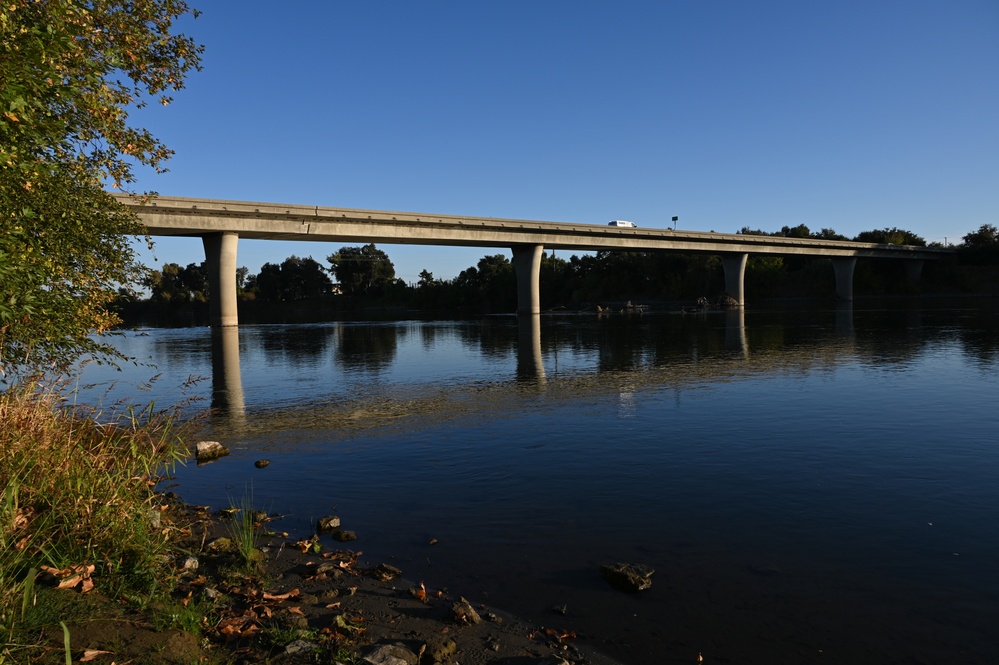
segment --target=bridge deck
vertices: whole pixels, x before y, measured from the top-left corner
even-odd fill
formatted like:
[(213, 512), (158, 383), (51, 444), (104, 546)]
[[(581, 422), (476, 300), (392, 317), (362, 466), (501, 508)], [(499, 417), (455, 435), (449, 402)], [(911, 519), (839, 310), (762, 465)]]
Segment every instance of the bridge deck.
[(151, 235), (178, 236), (201, 236), (212, 233), (233, 232), (242, 238), (350, 243), (373, 243), (510, 247), (516, 245), (541, 245), (548, 249), (652, 251), (661, 250), (696, 252), (738, 252), (754, 254), (795, 254), (837, 257), (940, 258), (954, 250), (854, 242), (645, 228), (621, 228), (588, 224), (339, 208), (329, 207), (174, 197), (157, 197), (148, 203), (140, 203), (125, 195), (115, 195), (136, 212)]

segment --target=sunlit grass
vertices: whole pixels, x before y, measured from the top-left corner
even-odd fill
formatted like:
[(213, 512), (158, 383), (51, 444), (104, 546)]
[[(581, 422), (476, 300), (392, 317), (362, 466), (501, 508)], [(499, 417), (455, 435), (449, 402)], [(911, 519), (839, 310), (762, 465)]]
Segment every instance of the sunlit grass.
[(237, 504), (230, 496), (230, 520), (227, 525), (227, 532), (242, 563), (247, 570), (251, 569), (257, 561), (256, 543), (258, 532), (256, 521), (256, 512), (253, 507), (252, 493), (246, 493)]
[(151, 594), (169, 569), (161, 564), (168, 549), (168, 535), (156, 525), (153, 487), (158, 475), (181, 457), (181, 434), (168, 414), (155, 412), (152, 407), (110, 414), (68, 406), (58, 392), (27, 385), (0, 393), (0, 542), (0, 627), (9, 641), (33, 601), (35, 572), (45, 566), (60, 570), (75, 566), (95, 566), (89, 576), (98, 589), (128, 589), (137, 594)]

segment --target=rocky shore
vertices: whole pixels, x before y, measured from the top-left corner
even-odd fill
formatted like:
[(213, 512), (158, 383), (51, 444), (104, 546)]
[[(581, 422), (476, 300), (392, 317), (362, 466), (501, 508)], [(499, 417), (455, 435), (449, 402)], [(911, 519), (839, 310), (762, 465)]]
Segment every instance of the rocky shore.
[[(559, 626), (530, 624), (494, 608), (468, 601), (459, 590), (438, 588), (428, 581), (406, 580), (405, 572), (387, 564), (364, 564), (360, 551), (337, 547), (351, 543), (349, 532), (339, 531), (339, 519), (331, 517), (320, 529), (328, 533), (298, 540), (280, 531), (280, 519), (260, 512), (241, 516), (235, 510), (213, 511), (207, 507), (187, 505), (168, 493), (155, 511), (161, 528), (175, 532), (175, 559), (162, 562), (175, 568), (176, 588), (171, 592), (178, 609), (149, 607), (141, 611), (125, 611), (96, 592), (79, 599), (91, 606), (84, 619), (68, 622), (74, 662), (185, 665), (198, 662), (247, 664), (252, 663), (294, 664), (337, 663), (351, 665), (616, 665), (615, 661), (588, 648), (587, 639)], [(191, 629), (161, 628), (163, 611), (188, 613)], [(52, 657), (41, 662), (61, 662), (63, 634), (54, 628), (48, 636)], [(250, 549), (242, 547), (240, 522), (251, 526), (254, 540)]]

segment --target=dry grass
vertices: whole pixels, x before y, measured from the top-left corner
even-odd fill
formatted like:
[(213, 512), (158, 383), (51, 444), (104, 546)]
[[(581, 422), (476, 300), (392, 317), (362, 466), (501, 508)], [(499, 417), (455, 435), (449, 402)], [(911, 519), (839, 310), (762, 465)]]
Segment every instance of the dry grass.
[(162, 555), (167, 549), (167, 534), (156, 528), (153, 487), (157, 476), (180, 457), (182, 434), (167, 414), (154, 412), (152, 407), (141, 411), (126, 409), (114, 415), (67, 407), (57, 392), (32, 386), (0, 392), (0, 613), (0, 627), (9, 637), (22, 617), (36, 571), (44, 565), (63, 570), (71, 566), (94, 566), (93, 577), (99, 589), (150, 595), (164, 573)]

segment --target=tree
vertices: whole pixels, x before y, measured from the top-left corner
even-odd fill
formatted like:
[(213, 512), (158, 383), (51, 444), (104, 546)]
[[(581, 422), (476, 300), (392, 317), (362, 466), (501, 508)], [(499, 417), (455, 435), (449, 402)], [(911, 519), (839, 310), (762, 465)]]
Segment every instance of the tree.
[(853, 241), (862, 242), (901, 245), (926, 246), (926, 241), (919, 236), (909, 231), (893, 227), (878, 230), (864, 231), (857, 235)]
[(247, 281), (249, 274), (249, 268), (242, 266), (236, 269), (236, 279), (237, 293), (241, 293), (247, 288)]
[(982, 264), (992, 264), (999, 263), (999, 230), (996, 226), (989, 224), (984, 224), (976, 231), (963, 236), (961, 248), (962, 253), (971, 263)]
[(296, 256), (291, 256), (282, 263), (280, 270), (283, 300), (297, 300), (322, 296), (330, 293), (332, 284), (323, 267), (311, 257), (303, 259)]
[(189, 70), (200, 68), (201, 47), (185, 36), (171, 32), (175, 19), (192, 12), (183, 0), (9, 0), (0, 6), (0, 178), (0, 373), (10, 380), (17, 375), (54, 367), (63, 369), (83, 353), (106, 358), (117, 355), (109, 346), (96, 343), (89, 335), (109, 329), (118, 319), (107, 310), (123, 284), (136, 283), (143, 273), (127, 236), (142, 234), (136, 218), (103, 189), (105, 181), (122, 188), (134, 181), (132, 164), (143, 164), (161, 171), (171, 152), (146, 130), (129, 125), (128, 110), (144, 106), (150, 97), (168, 105), (167, 91), (180, 89)]
[(989, 224), (984, 224), (976, 231), (963, 236), (963, 246), (969, 249), (975, 249), (994, 250), (999, 248), (999, 230), (996, 226)]
[(421, 289), (431, 288), (439, 283), (439, 280), (436, 280), (431, 271), (424, 269), (420, 272), (417, 287)]
[(186, 268), (174, 263), (164, 264), (162, 271), (152, 270), (142, 281), (143, 285), (150, 290), (150, 300), (159, 303), (173, 303), (206, 302), (208, 298), (208, 283), (207, 270), (204, 262), (199, 264), (191, 263)]
[(803, 239), (812, 238), (813, 236), (808, 227), (804, 224), (799, 224), (798, 226), (792, 227), (784, 226), (777, 235), (792, 238), (801, 238)]
[(250, 277), (250, 288), (254, 290), (259, 298), (269, 301), (280, 301), (283, 295), (281, 273), (281, 266), (268, 262), (263, 265), (259, 273), (254, 277)]
[(345, 247), (326, 258), (331, 265), (331, 270), (346, 295), (377, 295), (385, 287), (391, 284), (395, 278), (394, 266), (386, 253), (376, 248), (375, 244), (369, 244), (362, 247)]

